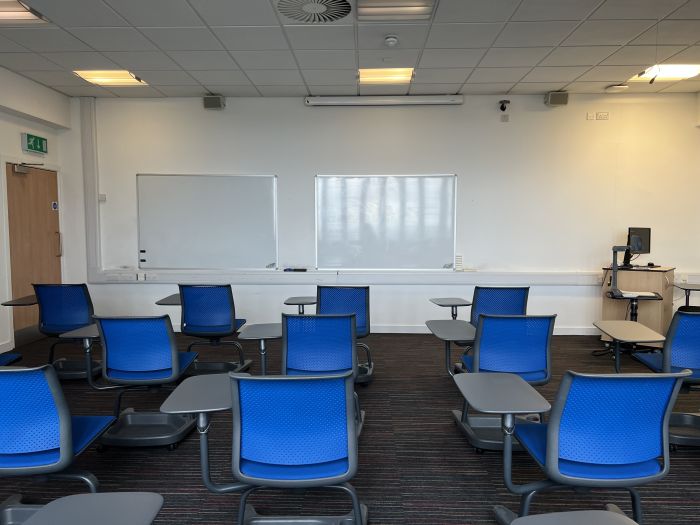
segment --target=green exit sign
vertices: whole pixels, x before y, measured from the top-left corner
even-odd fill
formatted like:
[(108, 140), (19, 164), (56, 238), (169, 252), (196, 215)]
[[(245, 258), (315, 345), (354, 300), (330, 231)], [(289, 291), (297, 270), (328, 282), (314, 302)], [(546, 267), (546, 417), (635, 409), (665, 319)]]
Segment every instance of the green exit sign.
[(22, 145), (22, 150), (26, 152), (38, 153), (45, 154), (48, 152), (48, 142), (46, 138), (27, 133), (21, 133)]

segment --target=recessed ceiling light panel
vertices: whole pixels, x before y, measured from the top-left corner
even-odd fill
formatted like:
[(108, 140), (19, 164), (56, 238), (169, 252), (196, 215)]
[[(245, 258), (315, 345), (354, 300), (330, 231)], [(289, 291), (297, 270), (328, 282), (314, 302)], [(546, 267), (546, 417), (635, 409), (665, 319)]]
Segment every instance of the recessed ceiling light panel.
[(279, 0), (277, 4), (278, 11), (284, 16), (296, 21), (313, 24), (331, 23), (344, 18), (351, 13), (352, 8), (348, 0)]
[(78, 70), (73, 72), (78, 76), (91, 83), (101, 86), (123, 87), (136, 86), (147, 86), (148, 84), (127, 70)]
[(26, 6), (22, 3), (16, 0), (0, 0), (0, 25), (9, 25), (46, 23), (47, 22), (40, 13)]
[(429, 20), (432, 16), (435, 8), (436, 0), (357, 0), (357, 17), (358, 21), (394, 21), (417, 20)]
[(413, 75), (413, 68), (379, 68), (375, 69), (359, 69), (360, 84), (366, 85), (377, 84), (387, 84), (392, 85), (403, 84), (407, 84), (411, 82)]
[(634, 76), (627, 81), (629, 82), (674, 82), (694, 77), (700, 74), (700, 65), (696, 64), (658, 64), (650, 67), (639, 74)]

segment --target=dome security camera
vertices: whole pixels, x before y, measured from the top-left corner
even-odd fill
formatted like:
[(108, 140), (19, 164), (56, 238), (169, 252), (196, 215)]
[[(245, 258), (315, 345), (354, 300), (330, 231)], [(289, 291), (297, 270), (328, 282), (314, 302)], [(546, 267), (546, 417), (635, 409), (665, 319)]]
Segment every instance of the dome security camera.
[(510, 100), (505, 99), (499, 101), (499, 107), (500, 111), (505, 112), (507, 109), (510, 103)]

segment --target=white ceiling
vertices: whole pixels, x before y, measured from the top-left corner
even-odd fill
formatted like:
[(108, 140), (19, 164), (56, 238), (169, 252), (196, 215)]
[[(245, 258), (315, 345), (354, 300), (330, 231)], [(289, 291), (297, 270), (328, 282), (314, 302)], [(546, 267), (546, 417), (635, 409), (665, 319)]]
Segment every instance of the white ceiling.
[[(608, 84), (622, 82), (656, 62), (700, 63), (700, 0), (439, 0), (433, 19), (424, 23), (358, 23), (353, 12), (347, 18), (329, 25), (303, 25), (275, 12), (276, 0), (26, 0), (27, 4), (44, 14), (53, 24), (17, 27), (0, 26), (0, 65), (71, 96), (163, 97), (200, 96), (208, 92), (232, 96), (275, 96), (390, 94), (478, 94), (535, 93), (564, 89), (576, 93), (601, 93)], [(103, 89), (72, 75), (74, 69), (123, 69), (132, 71), (149, 83), (149, 87)], [(410, 86), (357, 86), (357, 67), (416, 67), (415, 79)], [(632, 84), (629, 92), (700, 92), (700, 76), (693, 80), (674, 83)], [(397, 35), (400, 43), (394, 48), (384, 47), (384, 36)]]

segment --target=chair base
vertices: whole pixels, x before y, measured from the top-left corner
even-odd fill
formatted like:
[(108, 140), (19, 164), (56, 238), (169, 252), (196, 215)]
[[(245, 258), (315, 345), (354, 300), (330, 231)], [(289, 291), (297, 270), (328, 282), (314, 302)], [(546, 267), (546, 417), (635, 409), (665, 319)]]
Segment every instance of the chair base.
[[(585, 523), (587, 525), (595, 524), (599, 525), (620, 524), (619, 520), (611, 520), (607, 517), (615, 514), (626, 516), (619, 507), (613, 504), (606, 504), (605, 511), (579, 511), (559, 513), (552, 515), (547, 514), (532, 516), (522, 519), (533, 525), (541, 521), (542, 524), (565, 523), (571, 522), (577, 525)], [(502, 505), (497, 505), (493, 509), (496, 522), (500, 525), (511, 525), (519, 516), (514, 512)], [(552, 520), (553, 516), (557, 516), (557, 521)], [(630, 524), (635, 523), (630, 520)]]
[[(503, 451), (503, 434), (501, 424), (501, 417), (487, 414), (469, 415), (463, 420), (463, 410), (452, 410), (453, 417), (458, 428), (466, 437), (468, 441), (479, 453), (486, 450), (493, 451)], [(512, 450), (518, 452), (523, 451), (523, 448), (514, 437)]]
[(133, 408), (128, 408), (121, 412), (117, 422), (108, 429), (97, 442), (104, 446), (123, 447), (138, 447), (169, 446), (173, 448), (189, 434), (195, 428), (196, 420), (192, 415), (169, 414), (157, 412), (135, 412)]
[(673, 445), (700, 447), (700, 413), (683, 413), (675, 412), (671, 414), (669, 425), (669, 442)]
[(374, 364), (363, 363), (358, 365), (358, 373), (354, 383), (358, 384), (369, 384), (373, 380), (374, 368)]
[[(60, 380), (71, 380), (86, 379), (87, 377), (86, 364), (84, 360), (69, 360), (65, 358), (61, 358), (54, 361), (52, 364), (55, 369)], [(96, 361), (92, 361), (92, 374), (93, 378), (97, 377), (101, 372), (102, 366), (100, 362)]]
[(359, 420), (357, 424), (356, 434), (358, 437), (361, 435), (365, 420), (365, 410), (361, 410), (360, 412), (360, 416)]
[[(258, 514), (252, 505), (246, 505), (244, 522), (238, 525), (355, 525), (355, 518), (353, 512), (340, 516), (265, 516)], [(368, 509), (366, 505), (361, 504), (362, 524), (366, 525), (368, 521)]]
[(235, 362), (209, 362), (195, 361), (183, 375), (188, 376), (212, 374), (231, 372), (244, 372), (248, 370), (252, 364), (252, 360), (246, 359), (242, 364)]
[(0, 525), (20, 525), (24, 523), (34, 514), (44, 506), (42, 505), (30, 505), (21, 503), (22, 497), (21, 495), (12, 495), (0, 504)]

